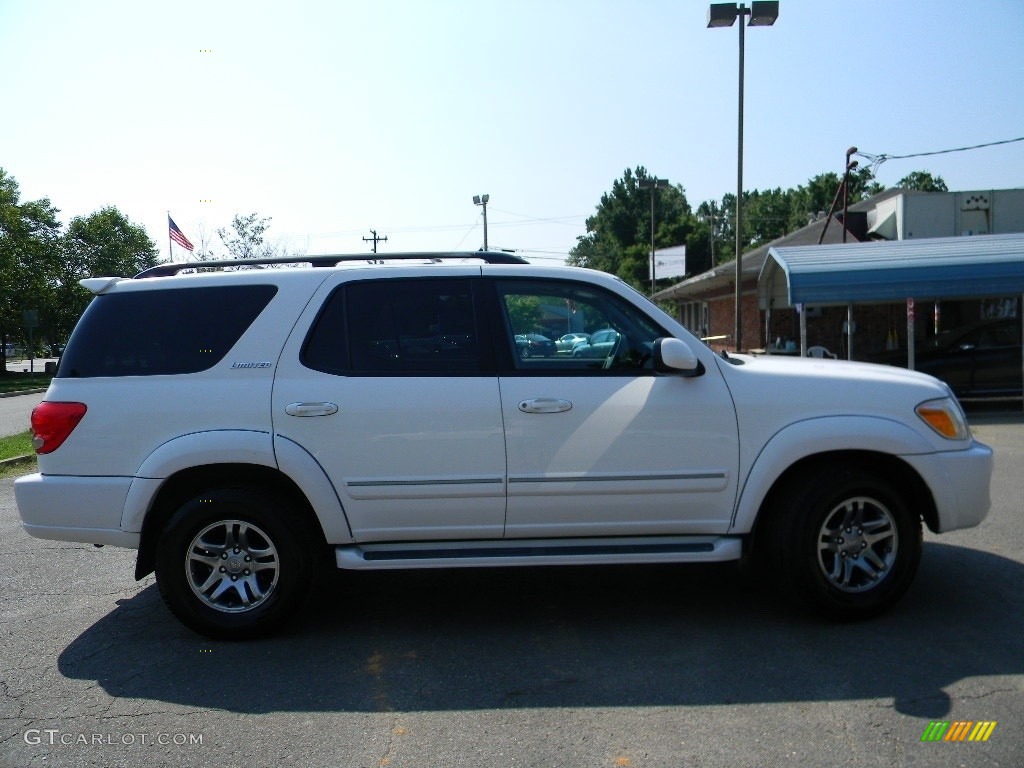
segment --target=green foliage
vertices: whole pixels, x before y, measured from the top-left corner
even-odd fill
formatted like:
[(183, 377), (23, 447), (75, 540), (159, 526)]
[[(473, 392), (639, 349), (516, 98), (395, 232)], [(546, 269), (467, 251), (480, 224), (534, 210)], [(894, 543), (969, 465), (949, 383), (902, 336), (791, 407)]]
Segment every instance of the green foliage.
[[(586, 221), (587, 232), (571, 251), (568, 263), (598, 269), (615, 274), (642, 290), (648, 289), (648, 261), (650, 250), (650, 191), (640, 188), (640, 182), (652, 178), (642, 166), (633, 171), (626, 169), (622, 178), (614, 180), (611, 191), (602, 195), (595, 214)], [(688, 273), (696, 274), (735, 258), (735, 194), (727, 193), (719, 200), (703, 201), (691, 212), (682, 185), (657, 190), (655, 198), (656, 242), (658, 249), (686, 244)], [(741, 246), (744, 251), (772, 242), (805, 226), (820, 213), (827, 213), (833, 205), (842, 206), (841, 186), (843, 179), (838, 173), (826, 172), (815, 176), (794, 189), (777, 189), (744, 191)], [(884, 187), (876, 181), (870, 168), (855, 168), (850, 172), (847, 204), (857, 203), (883, 191)], [(897, 183), (899, 188), (927, 191), (948, 191), (942, 178), (918, 170)]]
[(930, 172), (924, 171), (914, 171), (901, 179), (896, 183), (896, 187), (902, 189), (929, 192), (947, 192), (948, 188), (941, 176), (933, 176)]
[(19, 434), (10, 436), (0, 437), (0, 460), (4, 460), (27, 455), (31, 455), (35, 452), (32, 446), (32, 436), (31, 431), (26, 431)]
[[(58, 212), (47, 199), (21, 203), (17, 181), (0, 168), (0, 343), (0, 361), (5, 361), (4, 348), (7, 342), (16, 342), (23, 345), (28, 341), (22, 323), (22, 312), (28, 309), (38, 309), (42, 318), (48, 305), (53, 271), (58, 259), (59, 224), (56, 217)], [(0, 372), (7, 370), (5, 365)]]
[(66, 340), (91, 298), (90, 293), (78, 284), (81, 279), (92, 276), (131, 276), (157, 263), (157, 248), (145, 229), (133, 223), (115, 207), (108, 206), (88, 216), (73, 218), (66, 232), (57, 244), (57, 256), (50, 298), (45, 313), (47, 333), (54, 344)]
[(86, 273), (92, 275), (131, 276), (157, 263), (157, 247), (142, 226), (134, 224), (114, 206), (108, 206), (86, 217), (75, 217), (70, 223), (64, 238), (67, 249), (65, 258), (83, 265)]
[(541, 321), (543, 317), (540, 298), (534, 296), (522, 295), (512, 295), (507, 297), (506, 302), (511, 325), (515, 334), (524, 334), (534, 332), (542, 332), (543, 328)]
[[(586, 220), (586, 232), (571, 251), (568, 263), (598, 269), (616, 275), (641, 290), (649, 287), (649, 259), (651, 243), (651, 190), (641, 188), (641, 183), (655, 179), (641, 166), (632, 171), (626, 168), (621, 179), (615, 180), (611, 191), (603, 195), (594, 215)], [(697, 225), (681, 185), (661, 187), (654, 191), (655, 247), (659, 249), (685, 244)]]
[[(842, 178), (837, 173), (829, 172), (814, 176), (805, 184), (789, 190), (777, 189), (745, 191), (743, 195), (743, 216), (742, 249), (746, 251), (776, 240), (805, 226), (820, 213), (827, 213), (839, 193), (838, 206), (842, 204), (841, 191)], [(720, 201), (705, 201), (698, 206), (697, 214), (703, 224), (696, 233), (709, 241), (714, 238), (714, 262), (718, 264), (735, 259), (735, 194), (725, 194)], [(849, 181), (848, 204), (856, 203), (884, 190), (875, 180), (869, 168), (852, 170)], [(692, 244), (688, 242), (688, 263)]]
[(16, 180), (0, 168), (0, 340), (25, 345), (29, 338), (22, 325), (22, 312), (27, 309), (38, 309), (40, 325), (33, 335), (39, 350), (65, 341), (89, 299), (89, 293), (77, 284), (80, 279), (94, 275), (129, 276), (156, 263), (156, 247), (143, 228), (130, 222), (117, 208), (107, 207), (87, 217), (76, 217), (62, 234), (56, 210), (48, 199), (21, 202)]
[[(36, 360), (35, 365), (35, 374), (20, 371), (14, 372), (7, 371), (4, 376), (0, 377), (0, 393), (23, 392), (29, 390), (45, 390), (52, 380), (53, 376), (43, 372), (43, 364)], [(22, 367), (27, 370), (29, 366), (28, 360), (24, 360)]]

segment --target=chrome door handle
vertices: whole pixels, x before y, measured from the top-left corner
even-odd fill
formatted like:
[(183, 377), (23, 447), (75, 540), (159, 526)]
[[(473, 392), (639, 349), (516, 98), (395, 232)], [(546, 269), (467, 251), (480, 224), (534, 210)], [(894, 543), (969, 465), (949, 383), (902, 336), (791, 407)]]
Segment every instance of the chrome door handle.
[(338, 412), (339, 408), (336, 404), (328, 402), (297, 402), (288, 404), (285, 408), (285, 413), (292, 416), (305, 417), (331, 415)]
[(568, 411), (572, 408), (572, 403), (568, 400), (552, 398), (536, 398), (533, 399), (521, 401), (518, 406), (521, 411), (525, 413), (556, 413)]

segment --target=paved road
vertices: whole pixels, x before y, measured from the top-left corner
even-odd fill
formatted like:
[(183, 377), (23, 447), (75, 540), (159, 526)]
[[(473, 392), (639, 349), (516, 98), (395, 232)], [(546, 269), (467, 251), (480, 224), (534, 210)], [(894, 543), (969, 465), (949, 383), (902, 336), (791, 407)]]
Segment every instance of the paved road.
[[(1024, 419), (991, 415), (976, 420), (978, 435), (998, 449), (992, 513), (979, 529), (926, 538), (923, 566), (908, 598), (883, 618), (852, 625), (826, 624), (804, 616), (742, 581), (731, 566), (541, 569), (334, 575), (322, 585), (301, 617), (279, 638), (251, 643), (213, 643), (194, 636), (168, 616), (153, 580), (131, 581), (132, 552), (28, 539), (17, 523), (9, 478), (0, 481), (0, 766), (328, 766), (332, 768), (530, 766), (835, 766), (845, 768), (992, 766), (1020, 768), (1024, 758)], [(986, 743), (921, 743), (930, 721), (998, 721)]]
[(0, 437), (21, 433), (29, 428), (29, 418), (32, 410), (42, 399), (42, 394), (32, 394), (7, 397), (0, 397)]
[[(0, 397), (0, 437), (21, 433), (29, 428), (29, 416), (33, 407), (42, 399), (41, 393), (23, 396), (5, 397)], [(7, 362), (8, 371), (20, 371), (29, 369), (29, 360), (13, 362)], [(34, 368), (35, 372), (43, 372), (46, 362), (56, 362), (55, 358), (35, 359)]]

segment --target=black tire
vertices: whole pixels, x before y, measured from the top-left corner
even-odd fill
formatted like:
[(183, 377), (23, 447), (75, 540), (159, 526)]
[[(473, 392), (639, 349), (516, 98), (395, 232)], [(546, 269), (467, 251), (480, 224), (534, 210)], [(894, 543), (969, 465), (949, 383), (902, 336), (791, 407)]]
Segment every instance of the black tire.
[(244, 640), (270, 634), (301, 605), (309, 591), (321, 548), (294, 506), (264, 489), (223, 488), (207, 491), (183, 503), (171, 517), (158, 542), (155, 571), (159, 590), (166, 605), (182, 623), (199, 634), (218, 640)]
[(754, 545), (762, 548), (759, 559), (767, 565), (785, 590), (821, 614), (833, 620), (858, 620), (882, 613), (900, 599), (912, 583), (920, 562), (922, 535), (920, 517), (911, 512), (903, 496), (886, 481), (860, 470), (836, 466), (825, 468), (807, 482), (794, 485), (781, 498), (761, 542)]

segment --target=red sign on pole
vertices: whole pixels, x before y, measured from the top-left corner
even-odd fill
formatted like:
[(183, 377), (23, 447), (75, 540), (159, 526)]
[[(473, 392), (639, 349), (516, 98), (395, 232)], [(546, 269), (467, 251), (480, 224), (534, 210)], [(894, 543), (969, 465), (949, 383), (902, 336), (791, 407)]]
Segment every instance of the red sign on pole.
[(907, 314), (908, 320), (914, 320), (915, 316), (915, 306), (913, 298), (907, 298)]

